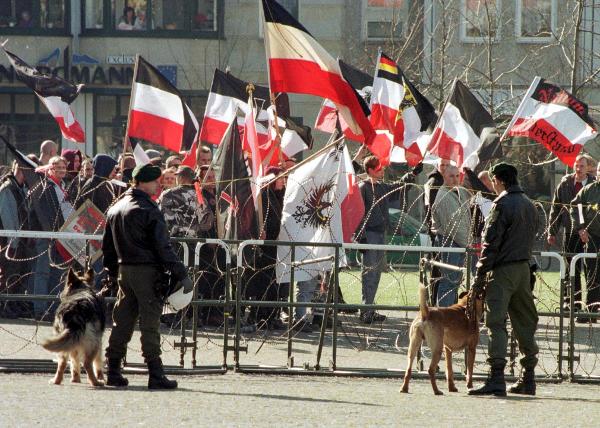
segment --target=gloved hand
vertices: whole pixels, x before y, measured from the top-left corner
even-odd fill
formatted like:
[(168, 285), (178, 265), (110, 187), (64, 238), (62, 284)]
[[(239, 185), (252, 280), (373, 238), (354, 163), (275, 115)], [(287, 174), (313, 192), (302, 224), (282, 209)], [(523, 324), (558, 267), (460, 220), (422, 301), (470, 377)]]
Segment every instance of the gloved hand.
[(181, 280), (181, 282), (183, 289), (183, 293), (186, 294), (192, 291), (194, 286), (193, 282), (189, 277), (187, 274), (185, 278)]
[(536, 276), (536, 272), (538, 271), (538, 267), (537, 263), (535, 263), (530, 265), (530, 285), (532, 292), (535, 286), (537, 277)]
[(415, 166), (411, 171), (414, 176), (418, 176), (423, 170), (423, 162), (421, 162)]
[(476, 275), (474, 280), (471, 286), (472, 291), (473, 289), (473, 294), (477, 296), (481, 296), (484, 294), (486, 283), (485, 277), (480, 275)]

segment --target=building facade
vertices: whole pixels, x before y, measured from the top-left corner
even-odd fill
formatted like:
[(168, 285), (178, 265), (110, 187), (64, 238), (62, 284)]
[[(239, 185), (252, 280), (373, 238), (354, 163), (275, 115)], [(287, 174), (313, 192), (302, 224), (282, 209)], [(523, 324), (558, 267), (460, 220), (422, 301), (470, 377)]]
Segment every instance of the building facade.
[[(5, 47), (44, 72), (56, 74), (78, 84), (83, 83), (85, 88), (72, 106), (86, 133), (85, 153), (91, 156), (99, 152), (119, 155), (126, 126), (135, 55), (140, 54), (156, 67), (183, 92), (200, 123), (215, 67), (228, 68), (233, 75), (260, 84), (266, 84), (268, 80), (259, 4), (258, 0), (0, 0), (0, 42), (8, 39)], [(297, 17), (330, 53), (368, 70), (374, 66), (373, 53), (379, 43), (404, 37), (403, 27), (398, 18), (416, 2), (398, 0), (279, 0), (293, 16)], [(17, 81), (7, 59), (3, 54), (0, 58), (0, 134), (10, 137), (24, 153), (37, 152), (41, 141), (48, 138), (60, 141), (60, 132), (52, 118), (28, 88)], [(322, 100), (315, 97), (292, 96), (292, 114), (308, 124), (313, 124)], [(64, 140), (61, 147), (83, 147)], [(6, 153), (0, 148), (0, 163), (6, 163)]]

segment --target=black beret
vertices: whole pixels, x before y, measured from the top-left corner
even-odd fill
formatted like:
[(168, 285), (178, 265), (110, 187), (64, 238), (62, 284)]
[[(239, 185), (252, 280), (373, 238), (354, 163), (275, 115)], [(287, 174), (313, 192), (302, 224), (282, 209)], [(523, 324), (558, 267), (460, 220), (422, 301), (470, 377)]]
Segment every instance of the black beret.
[(517, 177), (518, 173), (517, 169), (511, 164), (505, 162), (501, 162), (491, 167), (490, 172), (491, 175), (500, 177), (500, 178), (509, 176), (513, 177)]
[(162, 172), (160, 168), (151, 164), (146, 164), (144, 165), (139, 165), (133, 170), (132, 177), (135, 180), (139, 182), (150, 182), (160, 178)]

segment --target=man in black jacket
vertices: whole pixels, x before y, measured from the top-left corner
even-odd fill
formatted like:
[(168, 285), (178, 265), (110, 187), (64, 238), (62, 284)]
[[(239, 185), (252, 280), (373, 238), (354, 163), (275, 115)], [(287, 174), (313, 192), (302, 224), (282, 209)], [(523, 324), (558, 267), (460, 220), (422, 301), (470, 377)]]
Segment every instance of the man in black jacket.
[[(26, 195), (27, 189), (22, 169), (15, 160), (11, 173), (6, 176), (0, 184), (0, 229), (11, 230), (21, 230), (26, 229), (28, 214)], [(0, 292), (20, 294), (25, 292), (25, 282), (30, 269), (30, 263), (28, 259), (26, 240), (21, 238), (6, 238), (0, 237)], [(26, 302), (0, 302), (0, 316), (12, 318), (28, 315)]]
[(506, 396), (506, 387), (504, 376), (508, 339), (506, 327), (506, 319), (508, 313), (522, 356), (520, 362), (524, 370), (522, 375), (509, 391), (513, 393), (535, 395), (534, 369), (538, 361), (537, 355), (539, 350), (534, 337), (538, 321), (538, 315), (533, 298), (531, 284), (530, 260), (538, 224), (538, 215), (534, 205), (518, 184), (516, 167), (506, 163), (499, 163), (491, 169), (493, 185), (498, 196), (487, 219), (484, 232), (481, 257), (477, 264), (477, 270), (472, 288), (477, 295), (485, 293), (486, 311), (485, 322), (489, 332), (488, 355), (488, 363), (492, 369), (484, 385), (478, 388), (469, 390), (469, 395), (487, 395)]
[[(408, 183), (414, 183), (415, 177), (422, 169), (422, 163), (411, 172), (404, 175), (397, 183), (389, 184), (381, 182), (384, 176), (384, 168), (376, 156), (368, 156), (364, 162), (364, 168), (369, 178), (358, 185), (362, 196), (365, 208), (365, 214), (357, 233), (358, 241), (367, 244), (384, 244), (385, 233), (389, 226), (389, 200), (398, 199), (401, 189)], [(381, 276), (382, 266), (384, 262), (384, 251), (378, 250), (364, 250), (363, 255), (361, 276), (362, 282), (362, 303), (369, 305), (374, 303), (375, 298)], [(385, 321), (386, 317), (372, 310), (366, 310), (361, 313), (360, 318), (363, 323), (368, 324)]]
[[(452, 165), (451, 160), (439, 158), (436, 167), (427, 177), (428, 178), (424, 185), (424, 195), (423, 195), (425, 215), (425, 221), (430, 239), (431, 245), (434, 245), (436, 234), (433, 227), (432, 220), (432, 207), (436, 199), (437, 193), (444, 182), (443, 174), (448, 166)], [(430, 287), (431, 305), (436, 305), (436, 299), (439, 281), (442, 275), (440, 269), (436, 266), (432, 266), (431, 271), (431, 280)], [(439, 260), (439, 253), (430, 253), (429, 257)]]
[[(569, 253), (579, 253), (584, 252), (584, 246), (579, 237), (577, 229), (572, 223), (569, 213), (571, 202), (582, 188), (591, 183), (595, 180), (593, 175), (587, 173), (587, 169), (589, 165), (588, 159), (583, 155), (577, 155), (574, 167), (574, 173), (565, 175), (557, 186), (554, 192), (549, 217), (549, 221), (547, 241), (549, 245), (556, 245), (557, 241), (557, 237), (560, 233), (561, 229), (564, 229), (562, 247), (564, 252)], [(575, 281), (572, 285), (574, 289), (575, 311), (581, 310), (581, 303), (582, 299), (581, 290), (581, 262), (576, 265)], [(569, 311), (569, 290), (565, 288), (565, 310)], [(571, 257), (567, 257), (567, 270), (570, 265)], [(569, 277), (569, 271), (565, 274)]]
[(111, 156), (104, 154), (98, 154), (93, 158), (94, 175), (86, 181), (82, 188), (75, 204), (77, 210), (88, 198), (102, 213), (106, 214), (108, 210), (120, 193), (120, 188), (110, 181), (115, 178), (117, 171), (117, 163)]
[(150, 196), (158, 189), (161, 172), (160, 168), (149, 164), (136, 167), (132, 175), (134, 184), (108, 212), (106, 228), (103, 237), (102, 250), (104, 254), (104, 264), (112, 278), (118, 277), (119, 291), (113, 313), (113, 327), (106, 353), (108, 361), (107, 386), (125, 386), (129, 383), (121, 374), (121, 361), (126, 354), (127, 344), (131, 339), (138, 317), (141, 334), (142, 354), (148, 366), (149, 376), (148, 389), (172, 389), (177, 387), (177, 382), (166, 379), (161, 359), (160, 336), (159, 329), (164, 297), (160, 295), (160, 288), (164, 288), (164, 272), (169, 271), (173, 281), (183, 283), (184, 293), (191, 291), (193, 286), (185, 267), (178, 259), (171, 245), (164, 217)]

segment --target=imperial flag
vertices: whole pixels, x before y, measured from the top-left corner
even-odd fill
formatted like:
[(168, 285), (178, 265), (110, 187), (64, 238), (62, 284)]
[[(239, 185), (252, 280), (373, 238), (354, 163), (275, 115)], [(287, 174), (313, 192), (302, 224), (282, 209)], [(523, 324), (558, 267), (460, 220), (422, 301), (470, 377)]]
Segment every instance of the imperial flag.
[(502, 156), (500, 141), (493, 118), (463, 83), (456, 79), (453, 88), (434, 130), (428, 147), (431, 152), (441, 158), (453, 160), (459, 167), (464, 166), (473, 170), (481, 162)]
[(17, 79), (21, 81), (33, 91), (47, 108), (58, 124), (64, 138), (76, 142), (81, 143), (85, 143), (85, 134), (80, 124), (74, 116), (70, 106), (77, 97), (83, 85), (75, 85), (57, 76), (44, 75), (31, 66), (14, 54), (4, 49), (7, 56), (15, 71)]
[[(284, 201), (280, 232), (278, 240), (287, 241), (322, 243), (335, 243), (350, 242), (352, 235), (358, 226), (364, 214), (364, 206), (350, 157), (346, 146), (342, 143), (325, 152), (297, 168), (288, 178)], [(330, 247), (295, 247), (295, 261), (309, 261), (334, 255), (334, 249)], [(322, 261), (307, 264), (295, 270), (295, 279), (299, 281), (311, 279), (324, 270), (330, 270), (332, 260)], [(289, 281), (291, 257), (290, 247), (278, 246), (278, 259), (283, 262), (276, 265), (278, 282)], [(345, 258), (342, 251), (340, 256), (341, 265), (345, 265)]]
[(573, 96), (568, 92), (558, 86), (536, 77), (525, 96), (506, 131), (506, 135), (527, 137), (541, 144), (553, 153), (564, 163), (572, 167), (577, 156), (585, 143), (597, 135), (593, 122), (589, 114), (587, 105)]
[(136, 65), (132, 87), (127, 132), (127, 137), (142, 139), (176, 152), (193, 150), (193, 146), (197, 141), (199, 126), (196, 118), (178, 90), (152, 65), (138, 55), (136, 59)]
[(347, 123), (350, 130), (357, 135), (362, 135), (368, 146), (375, 135), (367, 117), (369, 113), (368, 108), (360, 96), (343, 76), (339, 64), (312, 36), (308, 31), (279, 4), (274, 0), (262, 0), (264, 23), (264, 37), (269, 71), (270, 91), (305, 94), (330, 99), (335, 105), (342, 119)]

